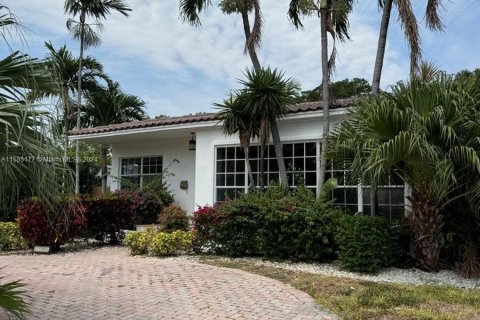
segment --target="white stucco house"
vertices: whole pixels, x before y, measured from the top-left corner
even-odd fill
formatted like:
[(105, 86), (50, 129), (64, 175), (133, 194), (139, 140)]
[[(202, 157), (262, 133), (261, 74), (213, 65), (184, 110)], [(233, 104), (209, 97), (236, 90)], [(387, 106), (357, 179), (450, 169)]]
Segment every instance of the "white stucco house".
[[(202, 114), (149, 120), (89, 128), (70, 132), (71, 139), (94, 143), (108, 144), (112, 147), (111, 190), (123, 188), (119, 177), (140, 185), (145, 184), (167, 167), (170, 174), (168, 181), (177, 203), (191, 213), (196, 207), (224, 200), (226, 196), (232, 196), (238, 191), (247, 191), (248, 181), (243, 150), (239, 146), (238, 136), (225, 136), (222, 132), (220, 116), (215, 113)], [(292, 170), (303, 175), (306, 186), (316, 192), (320, 160), (320, 142), (322, 135), (322, 108), (320, 102), (309, 102), (291, 106), (287, 115), (279, 121), (279, 128), (290, 185), (295, 186), (295, 176)], [(337, 204), (355, 212), (369, 212), (368, 187), (362, 187), (348, 180), (343, 166), (329, 166), (327, 177), (334, 176), (339, 180), (339, 187), (334, 192), (334, 197)], [(403, 183), (393, 181), (379, 190), (379, 208), (387, 216), (402, 215), (404, 210), (405, 192)], [(265, 169), (267, 181), (278, 180), (278, 168), (272, 145), (266, 153)], [(336, 100), (331, 107), (331, 122), (333, 127), (345, 116), (350, 100)], [(258, 143), (253, 142), (250, 151), (252, 170), (257, 180), (259, 174)], [(192, 138), (195, 142), (195, 148), (192, 148)]]

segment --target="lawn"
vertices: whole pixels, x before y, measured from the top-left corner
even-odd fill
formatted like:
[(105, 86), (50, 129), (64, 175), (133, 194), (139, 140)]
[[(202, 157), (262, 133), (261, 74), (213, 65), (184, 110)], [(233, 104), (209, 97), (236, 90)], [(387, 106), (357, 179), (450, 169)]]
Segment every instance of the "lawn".
[(425, 285), (419, 286), (403, 284), (381, 283), (346, 278), (334, 277), (262, 266), (258, 266), (244, 262), (229, 261), (212, 258), (202, 258), (200, 262), (216, 266), (239, 269), (278, 280), (290, 285), (311, 295), (316, 301), (344, 319), (455, 319), (480, 319), (480, 291), (454, 288), (453, 287)]

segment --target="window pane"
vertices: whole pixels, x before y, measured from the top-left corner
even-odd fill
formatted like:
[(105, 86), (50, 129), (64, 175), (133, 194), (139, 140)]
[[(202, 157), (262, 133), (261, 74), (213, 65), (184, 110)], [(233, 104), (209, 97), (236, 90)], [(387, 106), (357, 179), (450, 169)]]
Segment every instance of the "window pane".
[(122, 177), (121, 185), (121, 189), (134, 189), (139, 187), (140, 185), (140, 176), (138, 175), (139, 176), (134, 176)]
[(305, 146), (304, 143), (298, 143), (294, 145), (294, 156), (297, 157), (303, 157), (305, 155), (304, 146)]
[(225, 161), (217, 161), (217, 173), (224, 173), (226, 168)]
[(226, 154), (226, 158), (229, 159), (234, 159), (235, 157), (235, 147), (227, 147)]
[(404, 188), (402, 187), (400, 188), (391, 188), (391, 203), (394, 204), (404, 204)]
[(231, 160), (227, 160), (226, 163), (226, 172), (229, 173), (233, 173), (235, 170), (235, 161)]
[(346, 188), (346, 203), (352, 204), (356, 204), (358, 200), (358, 190), (355, 188)]
[(286, 169), (292, 171), (293, 169), (293, 159), (291, 158), (287, 158), (286, 157), (285, 162)]
[(258, 172), (259, 170), (259, 161), (257, 160), (250, 160), (250, 164), (252, 169), (252, 172)]
[(236, 150), (236, 158), (237, 160), (244, 159), (245, 159), (245, 157), (243, 147), (237, 147)]
[(316, 143), (306, 143), (305, 149), (306, 149), (305, 155), (308, 156), (316, 156)]
[(377, 189), (378, 199), (378, 203), (381, 204), (388, 204), (390, 203), (389, 190), (388, 188), (379, 188)]
[(341, 188), (336, 188), (338, 189), (333, 190), (333, 194), (334, 202), (337, 203), (345, 203), (345, 189)]
[(249, 149), (249, 155), (250, 159), (255, 159), (259, 157), (259, 147), (257, 146), (250, 146)]
[(235, 184), (235, 175), (233, 174), (227, 174), (226, 177), (226, 186), (234, 186)]
[(268, 178), (268, 183), (271, 184), (273, 182), (279, 182), (279, 173), (269, 173)]
[(279, 170), (278, 166), (278, 162), (276, 158), (272, 159), (269, 159), (269, 171), (272, 172), (277, 171)]
[(225, 186), (225, 175), (223, 174), (217, 174), (216, 179), (216, 185), (219, 186)]
[(224, 147), (220, 147), (218, 148), (217, 149), (217, 160), (222, 160), (226, 158), (226, 151)]
[(121, 175), (129, 175), (140, 174), (141, 160), (141, 158), (131, 158), (127, 159), (122, 159), (121, 171)]
[(268, 157), (271, 158), (276, 158), (276, 155), (274, 145), (270, 145), (268, 148)]
[(238, 173), (245, 172), (245, 160), (237, 160), (236, 163), (236, 172)]
[(316, 172), (308, 172), (306, 173), (305, 174), (305, 185), (310, 186), (316, 186), (317, 180), (316, 178), (317, 176)]
[(284, 157), (292, 157), (293, 155), (293, 144), (284, 144), (283, 147), (283, 151)]
[(245, 174), (236, 174), (236, 186), (245, 186)]
[(306, 158), (305, 161), (305, 169), (308, 171), (315, 171), (316, 169), (316, 158)]
[(304, 171), (305, 168), (304, 163), (304, 158), (295, 158), (294, 161), (294, 169), (297, 171)]

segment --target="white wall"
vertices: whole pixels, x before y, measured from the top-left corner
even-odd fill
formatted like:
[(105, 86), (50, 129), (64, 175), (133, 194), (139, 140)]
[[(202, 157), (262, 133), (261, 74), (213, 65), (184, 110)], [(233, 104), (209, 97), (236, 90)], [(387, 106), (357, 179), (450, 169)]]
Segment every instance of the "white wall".
[[(133, 157), (156, 156), (163, 156), (163, 167), (165, 168), (175, 159), (179, 160), (179, 163), (172, 163), (168, 171), (174, 176), (169, 176), (167, 180), (174, 194), (175, 200), (180, 206), (189, 212), (191, 212), (195, 209), (194, 205), (195, 193), (195, 151), (188, 151), (188, 139), (182, 138), (170, 138), (166, 139), (160, 139), (137, 142), (120, 143), (112, 145), (112, 176), (120, 177), (120, 162), (122, 158)], [(184, 180), (188, 181), (188, 190), (180, 190), (180, 182)], [(113, 178), (112, 185), (112, 191), (119, 188), (118, 182)]]

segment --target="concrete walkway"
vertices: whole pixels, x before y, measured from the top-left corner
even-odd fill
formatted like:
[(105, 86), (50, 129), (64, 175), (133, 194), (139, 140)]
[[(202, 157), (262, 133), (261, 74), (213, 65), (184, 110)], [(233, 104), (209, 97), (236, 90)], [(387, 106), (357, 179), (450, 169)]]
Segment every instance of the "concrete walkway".
[[(1, 276), (7, 277), (1, 281), (21, 279), (28, 284), (28, 291), (32, 299), (30, 319), (180, 319), (337, 319), (319, 308), (310, 296), (278, 281), (234, 269), (220, 268), (197, 263), (174, 261), (167, 259), (136, 257), (129, 256), (125, 248), (116, 247), (65, 254), (25, 256), (18, 255), (0, 256)], [(7, 318), (0, 310), (0, 319)]]

